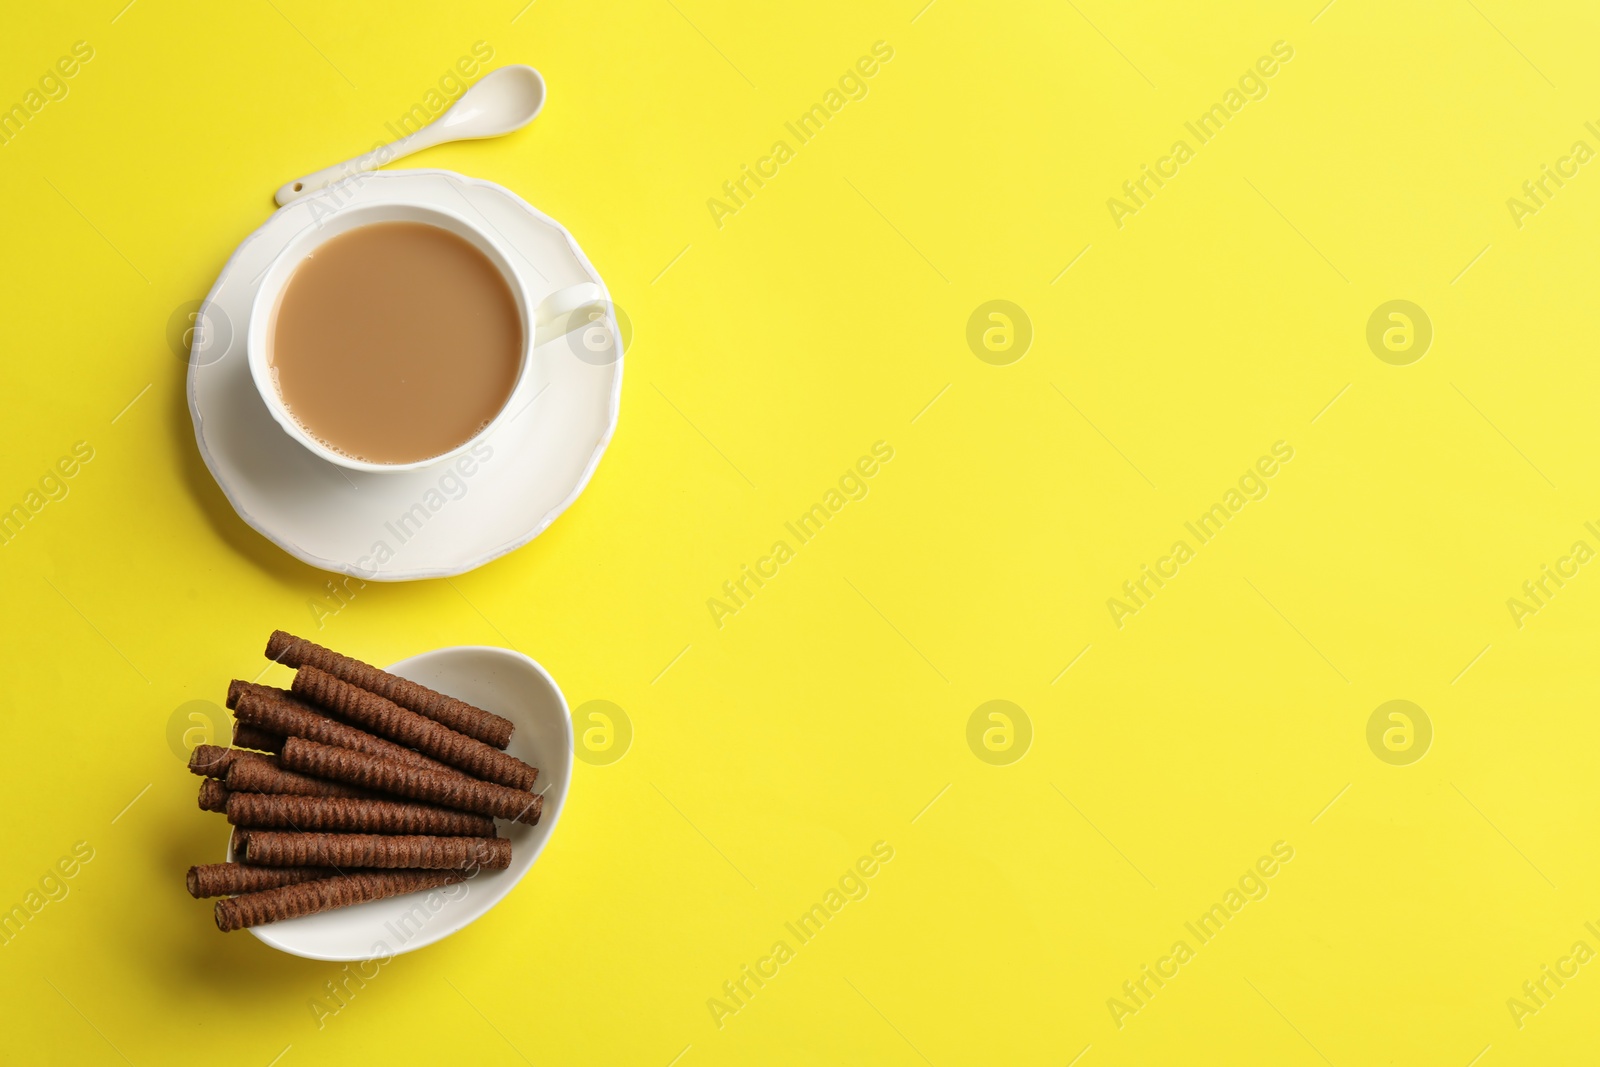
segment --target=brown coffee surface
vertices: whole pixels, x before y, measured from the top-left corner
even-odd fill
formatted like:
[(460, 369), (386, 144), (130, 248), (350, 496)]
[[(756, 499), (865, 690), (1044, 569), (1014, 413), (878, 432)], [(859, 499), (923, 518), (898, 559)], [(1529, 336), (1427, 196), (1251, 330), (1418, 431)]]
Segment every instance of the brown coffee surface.
[(504, 276), (478, 248), (456, 234), (422, 222), (385, 222), (362, 226), (328, 240), (298, 266), (285, 289), (270, 336), (270, 364), (282, 399), (295, 419), (312, 436), (338, 452), (374, 463), (408, 463), (439, 455), (469, 440), (501, 410), (511, 393), (520, 364), (524, 333), (516, 301)]

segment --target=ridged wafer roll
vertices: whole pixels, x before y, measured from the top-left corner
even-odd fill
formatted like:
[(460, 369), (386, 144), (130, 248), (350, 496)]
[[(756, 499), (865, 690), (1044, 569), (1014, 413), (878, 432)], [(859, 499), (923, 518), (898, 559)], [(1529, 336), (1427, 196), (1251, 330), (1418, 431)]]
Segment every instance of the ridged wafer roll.
[(226, 805), (230, 792), (221, 781), (213, 778), (204, 778), (200, 785), (198, 804), (201, 810), (212, 812), (226, 812)]
[(281, 759), (286, 767), (319, 777), (467, 811), (536, 825), (542, 810), (542, 796), (468, 778), (443, 775), (363, 753), (320, 744), (301, 738), (288, 738)]
[(328, 867), (253, 867), (239, 863), (218, 863), (192, 866), (187, 873), (186, 882), (189, 893), (197, 899), (239, 893), (254, 892), (338, 875), (339, 871)]
[(233, 744), (237, 747), (275, 753), (281, 750), (285, 735), (273, 733), (236, 720), (233, 731)]
[(469, 837), (495, 837), (497, 830), (492, 817), (409, 802), (240, 792), (225, 797), (225, 809), (229, 823), (248, 828), (279, 828), (300, 831), (351, 832), (404, 835), (435, 835)]
[(286, 690), (235, 680), (230, 683), (227, 704), (240, 722), (281, 735), (303, 737), (321, 743), (387, 757), (406, 763), (449, 774), (465, 774), (453, 767), (332, 717), (325, 711), (301, 700)]
[(224, 932), (318, 913), (360, 903), (441, 887), (463, 881), (468, 875), (463, 871), (411, 871), (359, 872), (299, 883), (219, 900), (214, 907), (217, 927)]
[(369, 731), (404, 744), (471, 775), (515, 789), (530, 790), (538, 775), (537, 769), (511, 755), (309, 665), (299, 668), (292, 684), (294, 693)]
[(338, 867), (432, 869), (505, 869), (510, 865), (511, 847), (509, 840), (502, 838), (344, 833), (305, 833), (250, 829), (243, 832), (243, 862), (263, 866), (300, 866), (317, 865)]
[(510, 741), (514, 726), (509, 720), (469, 704), (280, 630), (272, 633), (266, 648), (266, 657), (296, 668), (311, 666), (382, 697), (455, 730), (503, 750)]
[(192, 751), (188, 765), (191, 772), (198, 775), (221, 779), (225, 777), (233, 765), (238, 762), (265, 762), (270, 765), (274, 763), (273, 757), (254, 752), (206, 744), (196, 746)]
[(236, 761), (229, 771), (225, 783), (230, 791), (332, 797), (370, 798), (372, 794), (365, 790), (284, 769), (269, 758), (261, 761)]

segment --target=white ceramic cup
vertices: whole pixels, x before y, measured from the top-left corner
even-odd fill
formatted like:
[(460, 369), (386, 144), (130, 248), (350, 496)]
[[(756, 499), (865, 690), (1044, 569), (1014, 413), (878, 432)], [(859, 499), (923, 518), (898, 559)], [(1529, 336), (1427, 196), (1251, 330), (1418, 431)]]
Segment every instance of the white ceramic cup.
[[(269, 412), (287, 434), (323, 460), (349, 469), (372, 472), (417, 470), (450, 460), (491, 435), (548, 383), (548, 370), (535, 355), (537, 325), (552, 315), (602, 300), (601, 287), (590, 281), (555, 291), (540, 279), (530, 279), (493, 233), (456, 213), (439, 208), (405, 203), (381, 203), (346, 207), (305, 228), (290, 241), (265, 271), (251, 310), (246, 336), (247, 361), (255, 384)], [(274, 325), (284, 292), (296, 269), (322, 244), (353, 229), (381, 222), (416, 222), (435, 226), (461, 237), (484, 254), (500, 272), (511, 289), (521, 322), (523, 342), (517, 378), (508, 399), (497, 414), (476, 434), (449, 451), (410, 463), (375, 463), (348, 456), (321, 442), (294, 417), (274, 380), (270, 359)]]

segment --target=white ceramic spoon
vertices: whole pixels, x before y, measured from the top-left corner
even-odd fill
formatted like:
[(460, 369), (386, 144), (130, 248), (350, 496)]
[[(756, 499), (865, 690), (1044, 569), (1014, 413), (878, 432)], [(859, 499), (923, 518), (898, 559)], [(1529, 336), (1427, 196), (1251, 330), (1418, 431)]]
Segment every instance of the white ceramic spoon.
[(538, 115), (545, 100), (545, 85), (541, 75), (529, 65), (504, 66), (485, 75), (436, 121), (407, 137), (283, 185), (274, 196), (280, 207), (351, 175), (376, 168), (429, 147), (457, 140), (478, 139), (505, 135), (525, 125)]

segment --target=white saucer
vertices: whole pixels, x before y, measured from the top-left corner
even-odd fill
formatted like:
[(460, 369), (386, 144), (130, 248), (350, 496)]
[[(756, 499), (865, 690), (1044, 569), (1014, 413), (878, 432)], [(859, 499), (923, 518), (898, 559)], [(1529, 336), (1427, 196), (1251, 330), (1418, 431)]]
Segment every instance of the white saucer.
[[(483, 646), (456, 646), (423, 653), (387, 667), (389, 671), (508, 718), (516, 725), (508, 752), (540, 769), (536, 789), (545, 799), (537, 826), (497, 820), (500, 835), (512, 842), (512, 864), (507, 870), (481, 871), (459, 884), (251, 928), (258, 940), (287, 953), (317, 960), (354, 961), (390, 957), (439, 941), (483, 916), (508, 894), (529, 871), (557, 827), (570, 786), (575, 740), (568, 707), (558, 686), (536, 661), (511, 649)], [(233, 859), (230, 840), (226, 858)]]
[[(199, 452), (240, 518), (286, 551), (312, 566), (369, 580), (398, 581), (451, 576), (471, 570), (530, 541), (567, 508), (588, 482), (616, 426), (622, 378), (622, 337), (603, 281), (564, 228), (500, 185), (436, 169), (362, 174), (280, 209), (236, 249), (214, 285), (196, 323), (189, 360), (188, 395)], [(484, 222), (554, 290), (584, 282), (597, 284), (604, 302), (536, 333), (536, 357), (545, 360), (550, 385), (504, 428), (456, 462), (414, 471), (370, 473), (343, 470), (314, 456), (276, 425), (251, 380), (244, 342), (250, 309), (263, 272), (292, 236), (346, 205), (387, 202), (418, 203), (446, 208)], [(588, 326), (564, 336), (548, 336), (573, 324)]]

